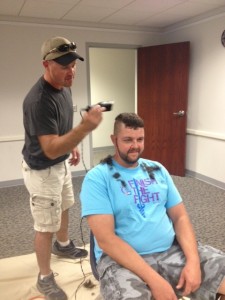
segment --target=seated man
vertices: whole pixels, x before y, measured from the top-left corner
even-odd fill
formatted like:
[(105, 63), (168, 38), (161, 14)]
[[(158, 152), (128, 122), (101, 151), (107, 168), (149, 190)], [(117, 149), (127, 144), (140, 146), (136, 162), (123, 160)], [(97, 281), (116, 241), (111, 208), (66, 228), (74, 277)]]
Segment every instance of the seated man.
[(208, 246), (197, 244), (194, 232), (183, 202), (167, 170), (158, 162), (140, 158), (144, 148), (144, 124), (142, 119), (134, 113), (122, 113), (115, 118), (114, 133), (111, 138), (115, 148), (115, 154), (106, 158), (98, 165), (88, 172), (83, 182), (81, 192), (82, 216), (87, 218), (88, 223), (95, 237), (95, 253), (97, 261), (97, 267), (100, 278), (100, 288), (103, 298), (109, 300), (122, 300), (126, 299), (145, 300), (153, 299), (158, 300), (176, 300), (183, 296), (198, 300), (211, 300), (219, 298), (225, 300), (225, 253)]

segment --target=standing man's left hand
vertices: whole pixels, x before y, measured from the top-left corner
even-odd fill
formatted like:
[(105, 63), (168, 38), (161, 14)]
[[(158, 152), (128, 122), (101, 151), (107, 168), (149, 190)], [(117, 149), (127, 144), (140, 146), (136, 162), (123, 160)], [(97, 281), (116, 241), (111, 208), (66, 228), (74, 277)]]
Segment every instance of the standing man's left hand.
[(80, 160), (80, 153), (78, 149), (79, 148), (74, 148), (71, 153), (72, 157), (69, 159), (69, 163), (71, 166), (75, 166), (79, 164)]

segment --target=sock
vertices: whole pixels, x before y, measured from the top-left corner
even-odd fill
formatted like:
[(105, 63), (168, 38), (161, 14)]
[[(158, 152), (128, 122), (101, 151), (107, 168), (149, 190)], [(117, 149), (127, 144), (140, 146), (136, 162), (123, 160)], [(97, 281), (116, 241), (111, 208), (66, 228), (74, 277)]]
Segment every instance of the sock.
[(42, 280), (46, 277), (47, 277), (53, 273), (51, 272), (50, 274), (46, 275), (44, 275), (40, 274), (40, 279)]
[(61, 247), (65, 247), (69, 245), (70, 244), (70, 240), (69, 240), (65, 242), (61, 242), (57, 240), (58, 244), (59, 243)]

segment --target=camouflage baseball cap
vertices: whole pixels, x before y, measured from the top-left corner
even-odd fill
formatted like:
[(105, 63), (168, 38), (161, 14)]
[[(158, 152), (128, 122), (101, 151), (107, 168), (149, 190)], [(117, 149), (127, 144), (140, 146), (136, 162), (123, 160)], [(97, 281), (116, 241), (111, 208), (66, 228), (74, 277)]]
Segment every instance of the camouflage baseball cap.
[(41, 52), (43, 60), (53, 60), (62, 65), (66, 65), (77, 59), (84, 61), (84, 58), (79, 55), (76, 51), (76, 44), (63, 37), (57, 36), (49, 39), (44, 42), (41, 48)]

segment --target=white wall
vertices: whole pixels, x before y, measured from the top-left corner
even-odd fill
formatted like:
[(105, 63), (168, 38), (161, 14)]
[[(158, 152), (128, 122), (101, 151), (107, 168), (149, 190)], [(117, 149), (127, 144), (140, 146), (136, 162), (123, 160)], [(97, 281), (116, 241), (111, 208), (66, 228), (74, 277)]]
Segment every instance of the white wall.
[(104, 119), (96, 131), (93, 132), (92, 137), (92, 144), (93, 148), (100, 147), (104, 147), (112, 145), (110, 137), (113, 131), (114, 118), (121, 112), (135, 112), (135, 98), (136, 94), (135, 85), (136, 63), (136, 49), (94, 48), (90, 48), (90, 76), (91, 98), (91, 103), (94, 104), (100, 101), (114, 101), (113, 110), (109, 112), (104, 113)]
[(194, 24), (167, 33), (163, 35), (162, 43), (170, 43), (184, 41), (190, 41), (191, 45), (191, 60), (190, 69), (189, 92), (188, 117), (187, 130), (188, 134), (187, 141), (187, 150), (186, 169), (221, 182), (225, 184), (225, 86), (224, 82), (225, 78), (225, 49), (221, 43), (221, 35), (225, 28), (225, 15), (216, 18)]
[[(224, 29), (225, 16), (221, 16), (215, 19), (210, 19), (203, 23), (199, 23), (163, 34), (140, 32), (132, 32), (121, 30), (102, 30), (38, 25), (16, 24), (8, 24), (0, 21), (1, 50), (0, 61), (1, 70), (0, 77), (0, 160), (1, 169), (0, 176), (0, 182), (17, 180), (22, 178), (20, 169), (21, 159), (21, 150), (23, 143), (22, 106), (23, 98), (33, 84), (42, 73), (40, 46), (44, 40), (54, 35), (62, 35), (76, 42), (78, 46), (78, 52), (86, 57), (88, 43), (100, 43), (136, 45), (144, 46), (184, 41), (191, 41), (191, 54), (188, 119), (187, 156), (186, 169), (224, 183), (225, 179), (225, 119), (224, 115), (225, 109), (225, 48), (221, 47), (220, 37)], [(79, 62), (76, 80), (72, 90), (75, 102), (78, 106), (78, 111), (75, 115), (75, 123), (80, 121), (79, 109), (88, 105), (87, 59), (84, 63)], [(85, 162), (88, 168), (90, 165), (90, 140), (86, 138), (83, 145)], [(73, 171), (81, 171), (85, 168), (81, 164)]]
[[(23, 138), (24, 134), (22, 120), (22, 103), (26, 94), (31, 87), (42, 74), (43, 69), (41, 63), (40, 48), (43, 41), (48, 38), (55, 35), (62, 35), (77, 43), (78, 47), (78, 52), (86, 58), (88, 43), (99, 43), (127, 45), (147, 45), (159, 43), (159, 35), (151, 33), (141, 32), (134, 32), (113, 30), (109, 30), (86, 28), (78, 28), (29, 24), (13, 23), (2, 22), (0, 24), (1, 47), (0, 64), (1, 67), (0, 78), (0, 159), (1, 172), (0, 173), (0, 182), (2, 186), (5, 182), (17, 180), (22, 178), (20, 166), (22, 158), (21, 151), (23, 144)], [(76, 79), (72, 89), (74, 102), (78, 107), (78, 112), (75, 113), (75, 125), (80, 121), (79, 110), (88, 105), (87, 59), (84, 63), (79, 62)], [(90, 142), (88, 137), (84, 139), (83, 148), (83, 156), (87, 168), (90, 168)], [(84, 166), (81, 163), (71, 171), (80, 171), (84, 170)]]

